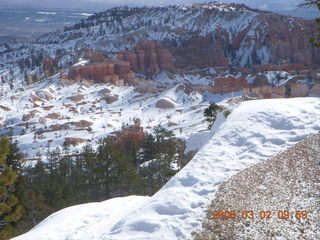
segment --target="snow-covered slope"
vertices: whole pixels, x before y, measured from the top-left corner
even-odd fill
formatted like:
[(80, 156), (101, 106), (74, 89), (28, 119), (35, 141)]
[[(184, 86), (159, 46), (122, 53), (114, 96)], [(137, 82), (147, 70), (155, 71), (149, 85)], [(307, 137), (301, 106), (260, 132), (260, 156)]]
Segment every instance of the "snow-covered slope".
[[(320, 109), (320, 98), (300, 98), (298, 99), (281, 99), (250, 101), (241, 103), (226, 120), (220, 115), (214, 126), (214, 135), (208, 142), (196, 155), (188, 165), (184, 168), (158, 192), (133, 211), (113, 222), (111, 226), (102, 230), (99, 234), (93, 230), (91, 235), (83, 237), (75, 234), (64, 238), (69, 240), (88, 239), (119, 240), (158, 240), (189, 239), (192, 231), (198, 230), (200, 226), (199, 218), (204, 215), (204, 209), (212, 200), (219, 185), (231, 176), (251, 165), (269, 158), (279, 152), (283, 151), (304, 138), (319, 131)], [(48, 235), (37, 239), (42, 240), (50, 239)], [(24, 240), (32, 231), (24, 236), (16, 239)], [(110, 220), (106, 219), (100, 219), (107, 224)]]
[[(206, 130), (207, 125), (202, 112), (209, 104), (203, 97), (201, 93), (194, 91), (190, 91), (183, 85), (172, 85), (166, 90), (152, 94), (147, 93), (143, 94), (136, 91), (134, 87), (127, 86), (119, 87), (109, 84), (102, 84), (82, 83), (67, 85), (56, 76), (42, 82), (21, 89), (13, 90), (7, 89), (2, 96), (0, 92), (0, 135), (12, 136), (14, 140), (18, 141), (20, 150), (26, 154), (26, 158), (40, 158), (45, 159), (45, 154), (48, 150), (53, 151), (58, 147), (62, 152), (66, 138), (76, 138), (81, 141), (74, 146), (68, 145), (65, 153), (69, 154), (77, 148), (81, 149), (84, 145), (89, 144), (96, 146), (98, 141), (113, 132), (121, 129), (123, 124), (133, 124), (134, 118), (140, 118), (144, 131), (152, 132), (152, 128), (160, 123), (165, 127), (174, 131), (177, 137), (185, 139), (200, 131)], [(155, 105), (160, 100), (165, 100), (173, 105), (168, 108), (160, 108)], [(219, 94), (219, 100), (213, 95), (210, 99), (219, 102), (225, 98), (230, 98), (231, 94)], [(113, 100), (108, 102), (108, 98)]]
[(116, 198), (102, 202), (83, 204), (67, 208), (53, 214), (44, 220), (28, 233), (13, 239), (20, 240), (20, 239), (29, 240), (38, 240), (45, 239), (49, 240), (84, 239), (88, 240), (91, 239), (97, 239), (97, 237), (100, 233), (105, 231), (113, 225), (113, 223), (134, 209), (142, 205), (148, 198), (143, 196), (128, 196), (130, 197)]

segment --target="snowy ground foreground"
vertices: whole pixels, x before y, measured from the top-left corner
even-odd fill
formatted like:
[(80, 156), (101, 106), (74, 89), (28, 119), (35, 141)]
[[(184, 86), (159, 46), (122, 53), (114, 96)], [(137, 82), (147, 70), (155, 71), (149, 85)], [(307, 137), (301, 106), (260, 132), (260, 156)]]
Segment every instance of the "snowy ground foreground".
[(48, 240), (85, 239), (85, 240), (96, 239), (98, 235), (112, 227), (114, 222), (145, 202), (149, 198), (142, 196), (128, 196), (130, 197), (116, 198), (101, 202), (91, 203), (79, 205), (67, 208), (53, 214), (39, 224), (29, 232), (13, 239), (18, 240), (39, 240), (44, 239)]
[[(82, 234), (66, 235), (64, 239), (73, 240), (101, 239), (106, 240), (158, 240), (189, 239), (192, 232), (200, 228), (199, 218), (204, 215), (204, 210), (214, 197), (215, 192), (221, 183), (231, 176), (251, 165), (269, 158), (279, 152), (284, 150), (310, 135), (319, 131), (320, 109), (320, 98), (298, 98), (294, 99), (281, 99), (250, 101), (241, 103), (225, 121), (221, 116), (214, 127), (214, 135), (208, 142), (196, 155), (190, 163), (183, 169), (157, 193), (133, 211), (116, 220), (108, 218), (97, 220), (105, 224), (105, 228), (87, 228), (87, 235)], [(46, 237), (38, 237), (28, 238), (35, 230), (15, 240), (21, 240), (30, 239), (49, 240), (51, 233), (47, 232)], [(84, 219), (78, 219), (74, 221), (83, 224)], [(70, 228), (64, 224), (60, 224), (63, 227)], [(112, 226), (107, 225), (112, 222)], [(121, 202), (117, 205), (122, 206)], [(55, 225), (60, 223), (56, 221)]]

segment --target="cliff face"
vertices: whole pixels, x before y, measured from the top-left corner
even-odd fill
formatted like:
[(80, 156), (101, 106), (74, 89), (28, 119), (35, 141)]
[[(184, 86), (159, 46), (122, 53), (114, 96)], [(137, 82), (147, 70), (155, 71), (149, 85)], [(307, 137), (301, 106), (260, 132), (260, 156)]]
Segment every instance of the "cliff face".
[(122, 127), (121, 131), (117, 131), (112, 133), (112, 135), (108, 136), (108, 138), (113, 144), (123, 143), (128, 140), (131, 140), (135, 142), (139, 142), (143, 141), (145, 137), (145, 133), (144, 132), (143, 127), (140, 126), (141, 122), (141, 120), (139, 119), (135, 119), (134, 121), (134, 125), (130, 125), (128, 126)]
[(311, 21), (269, 13), (259, 15), (243, 29), (235, 32), (222, 25), (213, 32), (205, 36), (194, 36), (189, 39), (183, 40), (179, 46), (171, 46), (170, 50), (172, 51), (178, 68), (203, 67), (225, 67), (229, 65), (240, 66), (247, 66), (265, 64), (272, 64), (276, 65), (289, 64), (292, 70), (300, 69), (302, 65), (319, 65), (320, 61), (320, 49), (316, 48), (309, 42), (309, 38), (315, 35), (316, 31), (316, 25)]
[(288, 85), (276, 86), (274, 87), (270, 86), (248, 87), (244, 87), (243, 89), (244, 95), (260, 98), (275, 98), (296, 97), (306, 97), (311, 94), (318, 95), (320, 95), (320, 83), (318, 82), (313, 85), (314, 86), (309, 86), (308, 84), (304, 83), (295, 83)]
[[(302, 64), (306, 65), (319, 64), (320, 60), (320, 50), (315, 47), (309, 42), (309, 38), (315, 35), (316, 31), (316, 25), (313, 21), (309, 21), (297, 18), (292, 18), (276, 14), (270, 14), (262, 15), (258, 18), (263, 25), (258, 27), (252, 39), (260, 49), (264, 46), (268, 47), (270, 49), (271, 57), (270, 62), (276, 64), (284, 62), (289, 63)], [(258, 35), (263, 33), (263, 39)], [(271, 26), (267, 28), (266, 26)]]
[(93, 81), (99, 83), (112, 83), (118, 86), (125, 84), (123, 83), (132, 84), (138, 80), (134, 78), (134, 73), (130, 69), (130, 63), (123, 61), (117, 60), (112, 63), (110, 62), (98, 63), (85, 66), (82, 66), (71, 68), (67, 77), (69, 79), (78, 82), (85, 80)]
[(167, 49), (165, 49), (161, 43), (152, 41), (143, 41), (138, 44), (131, 50), (123, 51), (117, 55), (117, 59), (126, 61), (130, 62), (131, 70), (135, 72), (140, 72), (152, 75), (159, 73), (161, 69), (170, 71), (174, 71), (175, 69), (174, 65), (172, 61), (172, 56), (171, 52)]

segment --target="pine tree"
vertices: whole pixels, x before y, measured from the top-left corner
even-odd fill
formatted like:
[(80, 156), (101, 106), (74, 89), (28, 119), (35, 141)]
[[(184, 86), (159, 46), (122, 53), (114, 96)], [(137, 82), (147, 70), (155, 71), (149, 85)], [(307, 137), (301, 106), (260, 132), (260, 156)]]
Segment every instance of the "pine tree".
[(208, 129), (211, 129), (217, 117), (218, 112), (220, 112), (224, 110), (224, 108), (220, 106), (215, 103), (211, 103), (209, 107), (205, 109), (204, 114), (204, 118), (205, 116), (207, 123), (208, 121)]
[(96, 186), (91, 189), (95, 189), (95, 194), (102, 193), (99, 200), (107, 199), (112, 197), (116, 197), (125, 196), (132, 193), (138, 194), (140, 190), (141, 186), (140, 182), (141, 180), (138, 175), (135, 171), (134, 162), (134, 157), (126, 154), (120, 151), (114, 146), (106, 139), (100, 143), (95, 160), (94, 179), (90, 182)]
[[(320, 18), (316, 18), (316, 21), (318, 25), (317, 29), (318, 31), (318, 35), (314, 37), (312, 37), (310, 38), (310, 42), (314, 43), (316, 47), (320, 48)], [(320, 11), (320, 0), (303, 0), (301, 4), (299, 5), (302, 6), (316, 6)]]
[(154, 129), (155, 137), (151, 135), (147, 135), (144, 144), (143, 143), (142, 158), (145, 163), (141, 165), (138, 170), (139, 174), (144, 181), (144, 193), (150, 195), (154, 194), (157, 191), (166, 183), (176, 174), (177, 170), (173, 168), (173, 164), (178, 160), (179, 154), (177, 154), (179, 146), (178, 142), (175, 141), (173, 132), (166, 129), (159, 124)]
[(0, 174), (1, 172), (0, 179), (0, 239), (9, 239), (14, 236), (15, 232), (15, 228), (14, 226), (17, 221), (21, 218), (22, 214), (22, 206), (18, 202), (18, 198), (14, 194), (14, 184), (16, 180), (17, 176), (16, 172), (9, 166), (8, 167), (7, 157), (10, 153), (10, 140), (6, 138), (0, 138)]
[(153, 135), (151, 134), (145, 134), (145, 138), (143, 144), (142, 150), (142, 154), (141, 158), (140, 163), (143, 163), (147, 161), (155, 158), (156, 152), (155, 139)]

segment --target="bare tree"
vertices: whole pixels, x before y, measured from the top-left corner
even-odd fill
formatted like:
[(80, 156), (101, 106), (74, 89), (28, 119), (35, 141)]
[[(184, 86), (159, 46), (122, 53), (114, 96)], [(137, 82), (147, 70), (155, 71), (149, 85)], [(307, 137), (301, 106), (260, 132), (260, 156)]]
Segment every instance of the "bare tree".
[(318, 5), (319, 7), (320, 3), (320, 0), (305, 0), (298, 5), (302, 7), (305, 6), (315, 6), (313, 5), (317, 6)]

